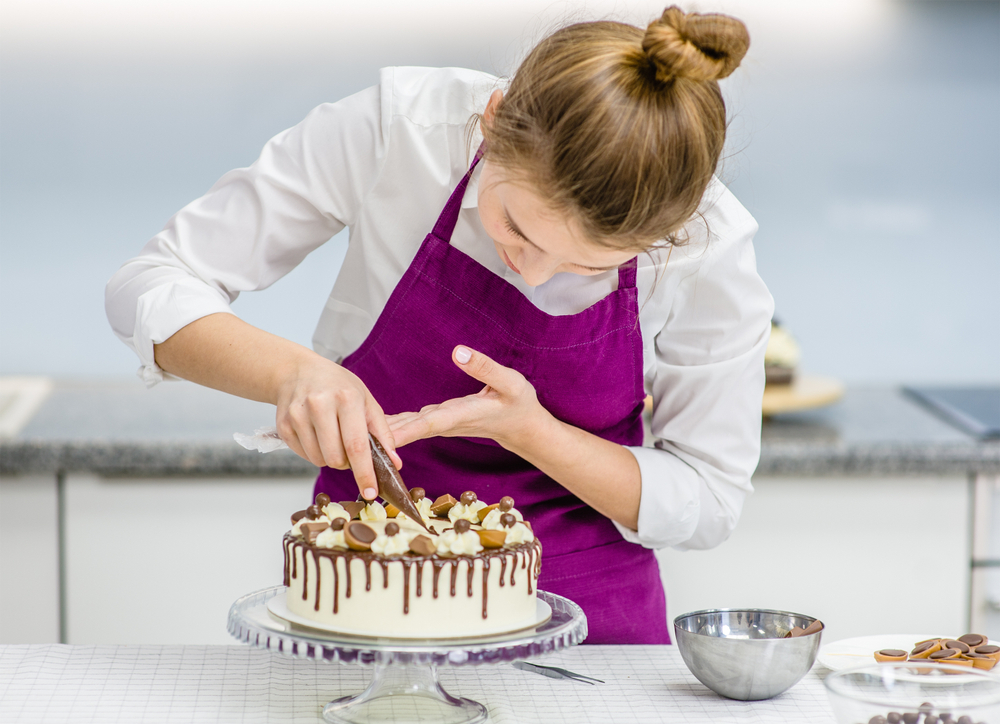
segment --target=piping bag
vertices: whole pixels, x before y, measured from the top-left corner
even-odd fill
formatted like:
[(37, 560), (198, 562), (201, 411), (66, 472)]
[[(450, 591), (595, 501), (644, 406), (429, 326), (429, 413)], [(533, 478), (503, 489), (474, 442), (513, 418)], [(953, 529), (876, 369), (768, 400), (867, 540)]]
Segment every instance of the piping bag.
[[(422, 516), (417, 509), (397, 469), (380, 442), (369, 433), (369, 438), (374, 469), (377, 479), (379, 496), (396, 508), (433, 535), (424, 522)], [(235, 432), (233, 438), (243, 447), (250, 450), (257, 450), (262, 453), (289, 448), (281, 439), (274, 427), (255, 429), (253, 436)]]

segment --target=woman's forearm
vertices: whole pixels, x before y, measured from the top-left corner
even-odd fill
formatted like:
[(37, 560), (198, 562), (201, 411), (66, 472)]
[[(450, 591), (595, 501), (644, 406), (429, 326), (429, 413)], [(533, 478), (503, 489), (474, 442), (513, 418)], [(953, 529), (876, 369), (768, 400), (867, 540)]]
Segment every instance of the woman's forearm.
[(636, 531), (642, 483), (639, 464), (630, 451), (625, 447), (558, 420), (546, 412), (535, 424), (526, 425), (521, 434), (507, 441), (504, 446), (526, 460), (599, 512), (632, 530)]
[(154, 346), (155, 361), (164, 371), (199, 384), (252, 400), (276, 404), (281, 382), (299, 362), (317, 354), (307, 348), (254, 327), (232, 314), (220, 313), (201, 318), (185, 326), (165, 341)]

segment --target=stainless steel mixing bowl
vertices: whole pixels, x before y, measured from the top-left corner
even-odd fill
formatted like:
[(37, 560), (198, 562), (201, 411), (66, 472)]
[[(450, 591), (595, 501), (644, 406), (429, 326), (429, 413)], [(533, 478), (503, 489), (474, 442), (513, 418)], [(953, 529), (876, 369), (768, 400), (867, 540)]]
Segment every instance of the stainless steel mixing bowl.
[(741, 700), (757, 700), (771, 698), (783, 692), (799, 681), (813, 665), (819, 649), (822, 631), (807, 636), (783, 638), (794, 626), (807, 627), (817, 619), (792, 612), (762, 609), (719, 609), (698, 611), (678, 616), (674, 621), (674, 640), (686, 665), (699, 681), (723, 697)]

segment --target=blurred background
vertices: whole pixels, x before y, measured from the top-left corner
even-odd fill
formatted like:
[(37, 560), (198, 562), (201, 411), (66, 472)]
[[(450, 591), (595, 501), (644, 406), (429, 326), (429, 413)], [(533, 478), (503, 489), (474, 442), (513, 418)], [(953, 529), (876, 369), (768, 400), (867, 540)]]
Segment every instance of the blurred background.
[[(390, 65), (456, 65), (509, 75), (526, 49), (553, 27), (580, 19), (613, 18), (644, 25), (663, 9), (662, 1), (539, 2), (535, 0), (394, 2), (173, 0), (169, 2), (9, 0), (3, 4), (0, 61), (0, 374), (74, 378), (118, 378), (132, 376), (138, 360), (111, 333), (103, 311), (103, 284), (183, 205), (204, 193), (224, 171), (251, 164), (268, 138), (301, 120), (310, 109), (376, 83), (378, 67)], [(1000, 4), (991, 1), (813, 0), (806, 2), (720, 0), (685, 4), (685, 9), (729, 11), (747, 21), (753, 42), (743, 66), (723, 84), (732, 121), (727, 153), (719, 174), (761, 223), (756, 243), (759, 270), (776, 299), (777, 314), (802, 343), (802, 369), (854, 383), (984, 383), (1000, 378), (1000, 132)], [(338, 269), (347, 240), (339, 236), (265, 293), (243, 295), (233, 309), (250, 322), (307, 345)]]

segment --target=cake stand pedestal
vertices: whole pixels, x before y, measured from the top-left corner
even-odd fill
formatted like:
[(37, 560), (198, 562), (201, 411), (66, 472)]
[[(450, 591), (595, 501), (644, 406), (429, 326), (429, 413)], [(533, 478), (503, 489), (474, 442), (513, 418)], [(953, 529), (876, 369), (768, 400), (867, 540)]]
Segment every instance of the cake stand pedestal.
[(474, 638), (425, 640), (352, 636), (298, 626), (273, 615), (267, 609), (268, 599), (285, 594), (285, 586), (276, 586), (243, 596), (231, 606), (227, 630), (240, 641), (289, 656), (373, 668), (373, 678), (367, 689), (359, 694), (336, 699), (324, 706), (323, 715), (326, 722), (355, 724), (381, 722), (439, 722), (445, 724), (469, 724), (488, 720), (488, 712), (481, 703), (451, 695), (442, 688), (438, 679), (438, 667), (497, 664), (524, 659), (560, 650), (581, 643), (587, 635), (586, 619), (580, 607), (568, 599), (542, 591), (536, 595), (553, 609), (549, 620), (534, 627), (510, 633)]

